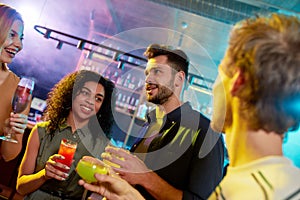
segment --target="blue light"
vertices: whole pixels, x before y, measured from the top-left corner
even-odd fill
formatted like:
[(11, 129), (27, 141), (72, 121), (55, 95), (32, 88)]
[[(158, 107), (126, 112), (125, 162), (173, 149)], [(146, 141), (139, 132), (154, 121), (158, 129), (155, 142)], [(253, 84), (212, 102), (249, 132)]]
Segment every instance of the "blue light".
[(298, 130), (288, 132), (287, 140), (283, 145), (283, 152), (285, 156), (292, 160), (295, 165), (299, 168), (300, 168), (300, 128), (296, 129)]

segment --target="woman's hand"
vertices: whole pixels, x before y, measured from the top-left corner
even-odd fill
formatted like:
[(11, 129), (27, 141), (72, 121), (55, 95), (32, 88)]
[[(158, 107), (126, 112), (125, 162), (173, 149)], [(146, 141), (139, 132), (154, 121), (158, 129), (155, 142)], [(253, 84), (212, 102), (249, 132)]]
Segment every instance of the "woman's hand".
[(59, 162), (56, 161), (60, 159), (64, 159), (64, 157), (63, 156), (58, 154), (53, 154), (55, 155), (50, 156), (47, 162), (46, 161), (45, 170), (45, 175), (44, 175), (46, 180), (53, 178), (59, 180), (64, 180), (68, 177), (68, 173), (67, 173), (70, 169), (68, 166), (63, 164)]
[(16, 114), (12, 112), (11, 114), (10, 112), (10, 118), (8, 118), (5, 122), (4, 132), (7, 134), (10, 130), (11, 131), (17, 134), (22, 134), (24, 133), (27, 126), (28, 120), (28, 116), (24, 114)]

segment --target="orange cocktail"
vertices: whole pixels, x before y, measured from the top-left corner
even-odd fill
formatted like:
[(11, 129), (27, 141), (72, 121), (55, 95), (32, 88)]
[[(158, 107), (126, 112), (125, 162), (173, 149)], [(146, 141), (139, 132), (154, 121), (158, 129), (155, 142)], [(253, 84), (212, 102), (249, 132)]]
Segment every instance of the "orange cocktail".
[(57, 159), (56, 162), (58, 162), (68, 166), (69, 167), (71, 166), (75, 152), (77, 147), (77, 143), (64, 138), (61, 142), (58, 154), (64, 156), (64, 159)]

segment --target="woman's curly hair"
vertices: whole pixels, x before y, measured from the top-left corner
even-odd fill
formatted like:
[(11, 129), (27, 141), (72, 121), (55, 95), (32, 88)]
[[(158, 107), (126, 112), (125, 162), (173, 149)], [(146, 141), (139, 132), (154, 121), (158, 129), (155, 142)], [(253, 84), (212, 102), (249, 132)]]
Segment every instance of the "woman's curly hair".
[(85, 83), (91, 81), (96, 82), (100, 84), (104, 87), (105, 93), (105, 97), (101, 106), (95, 117), (92, 117), (89, 121), (88, 126), (93, 134), (98, 134), (100, 130), (94, 126), (97, 122), (101, 127), (104, 133), (108, 136), (110, 132), (113, 122), (113, 110), (115, 102), (115, 95), (114, 91), (115, 87), (114, 83), (107, 79), (103, 77), (99, 74), (91, 71), (85, 70), (79, 70), (81, 71), (76, 71), (67, 75), (56, 84), (48, 94), (47, 105), (43, 118), (44, 121), (49, 121), (49, 125), (47, 127), (47, 132), (52, 135), (59, 127), (61, 125), (65, 123), (70, 112), (72, 108), (72, 103), (75, 97), (79, 94)]

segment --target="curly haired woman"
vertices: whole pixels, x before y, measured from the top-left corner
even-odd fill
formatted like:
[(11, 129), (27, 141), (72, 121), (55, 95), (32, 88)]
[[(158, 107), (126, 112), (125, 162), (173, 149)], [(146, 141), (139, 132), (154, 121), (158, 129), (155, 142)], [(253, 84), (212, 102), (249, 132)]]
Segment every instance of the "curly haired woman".
[[(47, 107), (44, 117), (44, 122), (40, 123), (35, 126), (30, 134), (25, 154), (20, 167), (17, 183), (17, 189), (20, 194), (27, 195), (24, 199), (81, 199), (84, 189), (78, 185), (79, 176), (74, 169), (81, 158), (86, 155), (97, 157), (103, 152), (105, 147), (109, 141), (108, 137), (113, 121), (113, 109), (115, 100), (114, 91), (114, 84), (109, 80), (96, 73), (86, 70), (82, 70), (70, 74), (66, 76), (58, 83), (57, 83), (49, 94), (47, 101)], [(70, 139), (77, 142), (77, 149), (74, 157), (74, 161), (70, 167), (55, 161), (58, 159), (64, 159), (61, 155), (57, 154), (60, 144), (62, 138)], [(58, 168), (66, 169), (68, 173), (63, 170), (59, 170)]]

